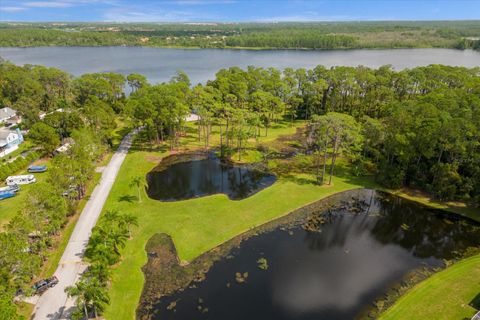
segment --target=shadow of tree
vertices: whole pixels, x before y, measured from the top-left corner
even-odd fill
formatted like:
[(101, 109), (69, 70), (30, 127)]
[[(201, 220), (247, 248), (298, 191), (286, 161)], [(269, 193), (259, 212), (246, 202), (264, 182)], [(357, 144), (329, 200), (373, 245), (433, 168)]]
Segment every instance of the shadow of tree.
[(316, 179), (311, 179), (303, 177), (299, 177), (292, 174), (285, 174), (287, 175), (282, 175), (282, 178), (287, 179), (285, 180), (291, 181), (300, 185), (313, 184), (317, 184)]
[(124, 196), (120, 196), (118, 199), (119, 202), (126, 202), (131, 203), (135, 201), (138, 201), (138, 197), (137, 196), (129, 195), (122, 195)]
[(478, 310), (480, 310), (480, 293), (478, 293), (472, 300), (470, 303), (470, 305), (474, 308)]

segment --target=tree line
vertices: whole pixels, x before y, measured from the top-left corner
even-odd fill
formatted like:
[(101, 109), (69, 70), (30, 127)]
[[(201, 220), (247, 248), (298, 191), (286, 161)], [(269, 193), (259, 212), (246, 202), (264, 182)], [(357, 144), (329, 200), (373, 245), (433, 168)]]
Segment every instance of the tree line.
[(388, 187), (396, 188), (404, 186), (420, 188), (443, 200), (479, 200), (480, 180), (479, 128), (480, 86), (479, 69), (433, 65), (395, 72), (389, 65), (374, 69), (363, 67), (335, 67), (328, 69), (322, 66), (309, 70), (287, 68), (283, 70), (249, 67), (246, 71), (236, 67), (220, 70), (215, 79), (189, 89), (187, 79), (151, 86), (146, 82), (132, 93), (126, 105), (133, 118), (145, 126), (148, 139), (159, 141), (169, 140), (171, 148), (176, 148), (186, 114), (193, 109), (198, 115), (198, 136), (207, 149), (212, 125), (217, 125), (221, 133), (220, 146), (223, 155), (237, 152), (240, 158), (247, 139), (268, 134), (268, 127), (283, 118), (308, 120), (309, 148), (324, 158), (317, 161), (325, 166), (327, 159), (333, 168), (338, 155), (346, 152), (360, 172), (368, 169), (376, 174), (377, 180)]
[(62, 25), (46, 23), (0, 24), (0, 46), (8, 47), (13, 46), (118, 46), (125, 45), (132, 46), (221, 48), (232, 47), (255, 48), (298, 48), (321, 49), (350, 48), (386, 48), (437, 47), (464, 49), (468, 48), (479, 49), (480, 42), (477, 38), (480, 31), (480, 23), (476, 21), (398, 21), (394, 22), (359, 22), (303, 23), (299, 22), (219, 24), (155, 24), (141, 23), (123, 24), (67, 23)]

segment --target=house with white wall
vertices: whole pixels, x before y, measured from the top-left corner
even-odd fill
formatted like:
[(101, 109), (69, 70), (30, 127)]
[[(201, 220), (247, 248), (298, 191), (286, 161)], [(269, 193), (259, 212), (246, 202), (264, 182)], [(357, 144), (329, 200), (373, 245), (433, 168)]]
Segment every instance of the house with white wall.
[(18, 149), (19, 145), (24, 142), (23, 136), (19, 129), (13, 130), (3, 128), (1, 129), (0, 130), (0, 157), (3, 157), (12, 152)]
[(8, 107), (3, 107), (5, 108), (0, 108), (0, 123), (4, 123), (13, 118), (17, 116), (17, 111)]

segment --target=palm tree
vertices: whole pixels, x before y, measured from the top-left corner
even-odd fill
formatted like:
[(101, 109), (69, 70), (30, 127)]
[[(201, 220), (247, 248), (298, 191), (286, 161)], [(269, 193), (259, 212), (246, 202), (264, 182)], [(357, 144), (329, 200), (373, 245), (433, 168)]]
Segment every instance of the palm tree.
[(133, 178), (132, 179), (129, 186), (132, 187), (136, 186), (137, 187), (139, 203), (142, 202), (141, 196), (141, 192), (140, 188), (145, 185), (143, 178), (141, 176), (137, 176)]
[(117, 226), (110, 234), (110, 240), (113, 246), (113, 248), (115, 252), (120, 257), (120, 253), (119, 248), (123, 248), (125, 245), (126, 241), (128, 238), (127, 230), (123, 228), (118, 228)]
[(65, 292), (67, 293), (68, 297), (75, 297), (76, 299), (76, 303), (77, 307), (82, 306), (85, 317), (87, 319), (89, 318), (88, 313), (88, 306), (87, 306), (89, 302), (88, 300), (86, 286), (85, 282), (81, 281), (74, 285), (75, 286), (70, 286), (65, 288)]
[(116, 210), (109, 210), (102, 216), (103, 220), (111, 222), (118, 222), (119, 218), (119, 212)]
[(105, 285), (108, 281), (109, 280), (111, 275), (111, 271), (109, 268), (107, 263), (101, 260), (95, 262), (91, 265), (90, 265), (85, 274), (90, 277), (91, 277), (95, 278), (99, 280), (101, 284)]
[(98, 279), (94, 278), (89, 278), (87, 289), (88, 298), (90, 299), (91, 303), (96, 319), (98, 318), (98, 313), (104, 311), (106, 306), (110, 301), (107, 290), (105, 288), (99, 281)]
[(83, 310), (86, 319), (90, 318), (87, 310), (92, 309), (95, 315), (95, 318), (98, 318), (98, 312), (102, 312), (105, 308), (105, 306), (109, 304), (110, 300), (108, 294), (106, 290), (102, 285), (99, 280), (93, 277), (85, 277), (80, 280), (76, 285), (65, 288), (65, 291), (69, 297), (76, 297), (77, 308), (79, 305)]
[(131, 231), (130, 227), (133, 226), (131, 225), (138, 226), (138, 220), (137, 216), (135, 216), (129, 213), (121, 215), (121, 221), (120, 223), (126, 227), (128, 231), (129, 238), (131, 238)]

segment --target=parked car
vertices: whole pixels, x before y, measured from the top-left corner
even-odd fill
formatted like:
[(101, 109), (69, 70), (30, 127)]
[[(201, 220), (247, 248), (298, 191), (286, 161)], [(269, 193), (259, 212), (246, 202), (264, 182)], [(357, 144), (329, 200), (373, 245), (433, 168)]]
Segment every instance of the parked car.
[(25, 175), (11, 176), (7, 177), (6, 182), (7, 185), (10, 186), (25, 184), (29, 184), (37, 182), (36, 181), (36, 179), (34, 175), (30, 174), (29, 175)]
[(46, 291), (46, 290), (55, 286), (59, 281), (57, 277), (55, 276), (53, 276), (53, 277), (38, 281), (32, 286), (32, 288), (35, 292), (35, 294), (41, 294)]

